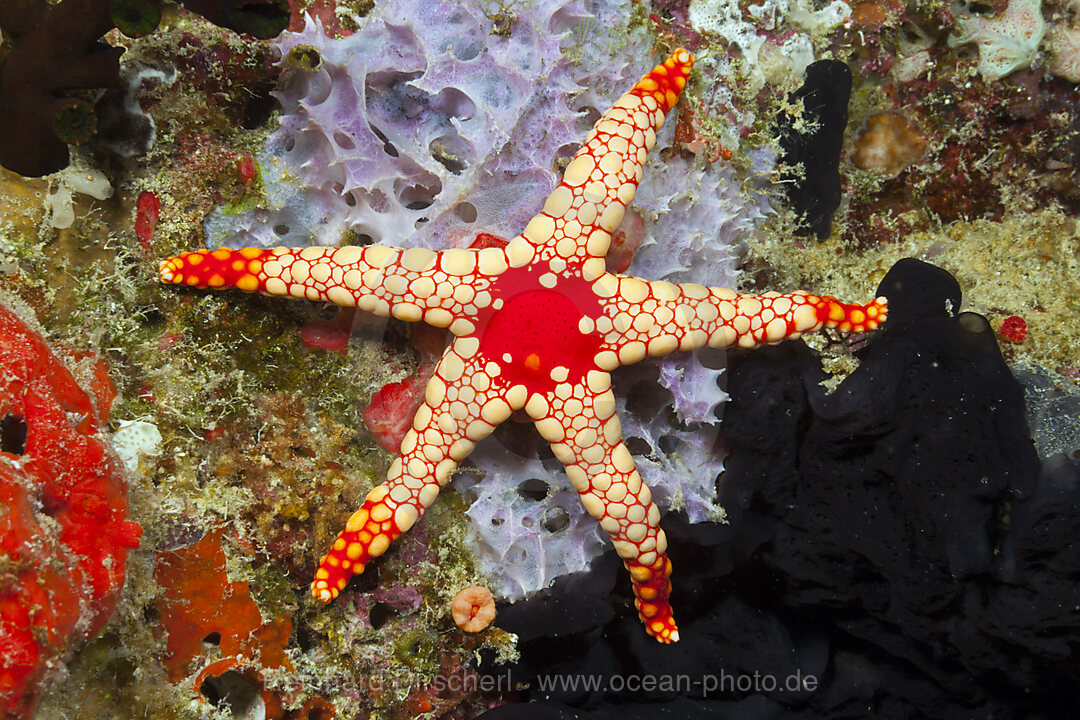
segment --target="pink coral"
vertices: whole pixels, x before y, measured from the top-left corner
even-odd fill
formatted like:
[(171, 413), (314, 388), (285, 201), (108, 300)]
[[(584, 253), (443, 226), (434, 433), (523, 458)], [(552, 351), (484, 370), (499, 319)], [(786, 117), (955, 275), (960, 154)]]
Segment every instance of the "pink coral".
[(477, 633), (487, 628), (494, 621), (496, 610), (493, 593), (487, 588), (482, 586), (469, 586), (459, 591), (452, 602), (451, 609), (452, 615), (456, 625), (467, 633)]
[(1013, 315), (1004, 319), (1000, 326), (999, 331), (1002, 337), (1009, 342), (1017, 344), (1021, 343), (1026, 339), (1028, 332), (1026, 321), (1021, 316)]

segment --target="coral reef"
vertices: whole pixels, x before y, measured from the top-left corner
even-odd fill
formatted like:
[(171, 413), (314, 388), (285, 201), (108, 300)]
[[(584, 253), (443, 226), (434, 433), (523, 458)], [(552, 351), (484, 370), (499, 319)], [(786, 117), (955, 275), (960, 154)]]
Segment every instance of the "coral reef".
[[(231, 582), (227, 574), (222, 532), (213, 530), (193, 545), (158, 553), (155, 576), (163, 591), (155, 605), (158, 622), (168, 638), (164, 661), (170, 680), (178, 683), (193, 675), (192, 688), (215, 705), (232, 705), (233, 711), (259, 702), (266, 718), (293, 720), (314, 720), (333, 716), (335, 708), (320, 697), (308, 697), (300, 704), (299, 699), (304, 694), (299, 682), (268, 682), (273, 670), (279, 667), (289, 678), (296, 672), (285, 650), (293, 631), (292, 617), (285, 615), (264, 622), (259, 607), (250, 595), (248, 582)], [(198, 659), (203, 664), (207, 648), (215, 648), (222, 656), (193, 674), (189, 672), (192, 662)]]
[(782, 84), (785, 78), (801, 78), (815, 59), (813, 34), (831, 31), (843, 23), (851, 10), (846, 3), (836, 0), (814, 10), (801, 0), (773, 0), (743, 9), (738, 2), (727, 0), (694, 0), (688, 4), (686, 20), (696, 31), (716, 36), (740, 51), (737, 62), (741, 65), (740, 73), (748, 79), (752, 92), (757, 92), (765, 83)]
[[(930, 230), (935, 223), (989, 217), (997, 220), (1013, 212), (1058, 207), (1074, 215), (1080, 198), (1070, 171), (1080, 150), (1075, 133), (1077, 88), (1051, 75), (1037, 60), (1044, 13), (1051, 21), (1049, 38), (1067, 29), (1071, 11), (1020, 2), (990, 6), (956, 4), (952, 7), (896, 8), (880, 2), (886, 17), (882, 32), (893, 37), (893, 43), (869, 57), (857, 56), (857, 71), (871, 82), (853, 95), (853, 119), (856, 127), (869, 123), (871, 117), (902, 116), (919, 131), (911, 138), (926, 148), (919, 161), (888, 175), (871, 167), (860, 173), (859, 144), (865, 137), (849, 138), (848, 190), (850, 199), (842, 231), (849, 242), (865, 243), (894, 242), (913, 230)], [(1051, 66), (1069, 54), (1055, 55), (1050, 40), (1041, 46), (1051, 51)], [(981, 44), (956, 42), (974, 32)], [(1016, 50), (1010, 56), (1001, 49)]]
[(1080, 28), (1078, 24), (1080, 20), (1079, 8), (1074, 1), (1067, 4), (1067, 14), (1065, 20), (1054, 24), (1049, 27), (1047, 34), (1047, 43), (1050, 55), (1048, 66), (1050, 72), (1072, 82), (1080, 82)]
[(67, 91), (87, 88), (120, 87), (119, 60), (122, 49), (97, 42), (113, 25), (108, 2), (101, 0), (75, 0), (61, 4), (26, 1), (0, 4), (0, 23), (5, 39), (5, 52), (0, 63), (0, 94), (5, 110), (0, 116), (0, 164), (22, 175), (39, 176), (64, 168), (68, 161), (67, 144), (83, 144), (96, 132), (97, 119), (91, 104), (85, 100), (65, 97)]
[[(126, 470), (131, 515), (145, 530), (110, 622), (96, 637), (55, 656), (39, 695), (37, 718), (312, 717), (471, 717), (507, 701), (510, 716), (863, 717), (870, 706), (879, 717), (1073, 716), (1079, 687), (1068, 658), (1077, 620), (1065, 612), (1078, 584), (1070, 564), (1080, 430), (1079, 256), (1080, 87), (1075, 83), (1077, 6), (1073, 0), (1042, 1), (1045, 35), (1036, 46), (1039, 3), (762, 0), (590, 0), (435, 3), (358, 0), (292, 0), (288, 33), (267, 41), (233, 33), (169, 2), (161, 6), (157, 29), (139, 37), (108, 31), (91, 54), (123, 54), (117, 86), (56, 92), (92, 106), (97, 134), (71, 152), (67, 171), (36, 180), (0, 169), (0, 292), (11, 306), (28, 303), (51, 339), (80, 353), (66, 364), (79, 379), (102, 356), (117, 390), (109, 425)], [(532, 429), (514, 422), (477, 450), (478, 467), (461, 473), (413, 531), (349, 588), (350, 602), (318, 609), (304, 598), (318, 552), (392, 462), (362, 419), (378, 389), (417, 375), (425, 350), (406, 325), (300, 304), (160, 292), (154, 259), (208, 243), (238, 245), (244, 227), (278, 245), (277, 221), (298, 217), (286, 240), (307, 245), (309, 230), (331, 245), (383, 241), (494, 248), (540, 205), (584, 133), (625, 81), (647, 69), (653, 53), (680, 46), (697, 55), (697, 71), (651, 156), (634, 206), (614, 237), (608, 270), (754, 290), (802, 288), (868, 298), (896, 260), (913, 256), (948, 270), (960, 284), (965, 309), (986, 317), (1012, 374), (1024, 385), (1027, 419), (1042, 465), (1025, 498), (998, 494), (988, 527), (970, 525), (987, 498), (961, 502), (980, 479), (965, 463), (940, 486), (957, 505), (907, 501), (901, 485), (856, 543), (842, 530), (860, 518), (859, 500), (883, 489), (856, 477), (890, 438), (898, 458), (924, 458), (928, 433), (897, 434), (899, 412), (818, 454), (804, 441), (839, 387), (856, 391), (852, 418), (867, 417), (888, 395), (883, 385), (852, 387), (842, 381), (879, 350), (826, 336), (808, 339), (821, 358), (788, 350), (751, 358), (695, 357), (637, 366), (614, 378), (627, 446), (666, 515), (684, 638), (673, 654), (643, 643), (618, 565)], [(264, 624), (288, 616), (293, 632), (273, 639), (291, 667), (234, 660), (210, 631), (178, 681), (169, 678), (157, 558), (192, 551), (216, 533), (225, 559), (207, 594), (245, 591)], [(804, 242), (777, 172), (777, 116), (801, 117), (788, 101), (818, 59), (845, 62), (853, 80), (839, 169), (841, 199), (827, 239)], [(940, 451), (945, 465), (1021, 447), (1022, 435), (975, 431), (977, 414), (915, 395), (901, 404), (954, 442)], [(860, 130), (879, 115), (902, 116), (926, 138), (922, 157), (891, 174), (859, 165)], [(79, 74), (7, 61), (65, 51), (58, 35), (26, 47), (17, 18), (1, 28), (0, 74), (37, 73), (32, 96), (0, 96), (5, 110)], [(541, 694), (510, 681), (551, 675), (554, 656), (568, 658), (558, 672), (656, 679), (657, 689), (585, 689), (552, 695), (571, 709), (519, 704)], [(980, 320), (947, 387), (940, 368), (924, 364), (908, 386), (938, 387), (943, 399), (984, 393), (965, 384), (990, 333)], [(484, 586), (503, 599), (494, 623), (479, 635), (459, 631), (450, 612), (455, 592), (468, 586)], [(997, 551), (988, 568), (942, 585), (950, 532), (967, 529)], [(363, 134), (377, 127), (368, 157), (319, 166), (348, 154), (334, 139), (337, 111)], [(754, 675), (802, 670), (820, 682), (816, 691), (753, 693)], [(659, 689), (666, 678), (721, 672), (751, 690)], [(761, 484), (739, 484), (747, 463), (721, 474), (734, 438), (743, 457), (761, 458)], [(74, 12), (81, 3), (7, 0), (2, 12)], [(776, 446), (747, 448), (742, 424), (773, 428)], [(890, 562), (903, 523), (917, 527), (910, 560)], [(339, 171), (383, 192), (336, 196)], [(334, 228), (304, 228), (308, 193)], [(910, 596), (947, 597), (961, 598), (928, 614)], [(794, 477), (782, 450), (800, 442)], [(305, 142), (285, 158), (286, 129)], [(504, 672), (517, 647), (523, 656), (511, 679)], [(380, 419), (409, 412), (383, 403)], [(1027, 30), (1004, 19), (1026, 13)], [(53, 139), (48, 117), (34, 129)], [(0, 430), (17, 443), (18, 424)]]
[(107, 177), (101, 172), (88, 167), (81, 158), (77, 158), (71, 165), (58, 173), (56, 188), (45, 197), (51, 210), (50, 225), (58, 229), (66, 229), (71, 227), (75, 220), (75, 211), (73, 198), (76, 193), (88, 196), (98, 200), (105, 200), (113, 194), (113, 189)]
[(165, 662), (173, 681), (187, 677), (189, 662), (203, 654), (205, 638), (214, 636), (213, 644), (219, 646), (223, 655), (236, 661), (241, 656), (257, 661), (264, 667), (291, 666), (283, 649), (292, 629), (288, 616), (264, 623), (258, 607), (250, 596), (246, 582), (230, 582), (225, 571), (225, 559), (220, 532), (208, 534), (195, 544), (159, 554), (155, 576), (163, 591), (157, 606), (159, 621), (169, 637)]
[(128, 550), (139, 545), (141, 526), (128, 520), (127, 485), (100, 431), (107, 419), (116, 393), (101, 364), (95, 368), (84, 389), (34, 327), (0, 304), (0, 508), (0, 711), (7, 717), (31, 717), (45, 673), (100, 631), (113, 614), (125, 576)]

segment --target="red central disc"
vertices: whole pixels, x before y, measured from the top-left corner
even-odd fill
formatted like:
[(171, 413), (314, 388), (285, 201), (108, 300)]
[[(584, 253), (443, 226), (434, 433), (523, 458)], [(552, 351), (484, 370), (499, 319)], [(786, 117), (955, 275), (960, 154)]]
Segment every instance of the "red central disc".
[(501, 309), (490, 312), (480, 337), (482, 353), (500, 365), (503, 377), (511, 384), (523, 384), (532, 392), (550, 392), (557, 383), (551, 377), (551, 370), (559, 365), (568, 369), (566, 382), (578, 383), (589, 370), (596, 369), (594, 358), (601, 345), (601, 337), (595, 331), (586, 335), (579, 330), (579, 320), (587, 315), (595, 319), (599, 313), (599, 303), (585, 281), (575, 277), (561, 278), (555, 289), (544, 288), (536, 280), (538, 271), (522, 269), (509, 271), (500, 278), (493, 295), (504, 303)]

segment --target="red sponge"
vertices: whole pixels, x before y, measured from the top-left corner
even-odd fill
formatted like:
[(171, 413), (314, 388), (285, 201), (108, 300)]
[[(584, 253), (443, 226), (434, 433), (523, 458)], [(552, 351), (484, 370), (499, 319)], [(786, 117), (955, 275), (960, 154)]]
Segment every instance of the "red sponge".
[(118, 463), (97, 430), (106, 419), (116, 393), (99, 360), (84, 390), (42, 337), (6, 307), (0, 305), (0, 716), (30, 717), (35, 704), (37, 687), (47, 664), (75, 645), (97, 634), (113, 613), (125, 575), (127, 550), (138, 546), (142, 528), (127, 520), (127, 486)]

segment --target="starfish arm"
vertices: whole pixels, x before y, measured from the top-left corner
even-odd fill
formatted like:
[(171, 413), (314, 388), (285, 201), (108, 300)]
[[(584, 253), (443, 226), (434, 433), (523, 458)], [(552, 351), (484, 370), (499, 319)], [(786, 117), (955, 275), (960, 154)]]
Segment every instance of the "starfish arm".
[(520, 236), (540, 249), (542, 260), (559, 258), (568, 263), (585, 263), (586, 274), (595, 277), (602, 273), (611, 235), (621, 222), (625, 209), (634, 198), (647, 154), (655, 143), (656, 133), (675, 104), (692, 67), (693, 57), (687, 50), (679, 49), (645, 76), (601, 117), (567, 167), (561, 182), (547, 199), (541, 213), (533, 218)]
[(385, 482), (370, 491), (362, 507), (353, 514), (327, 554), (323, 556), (311, 587), (312, 595), (326, 603), (336, 598), (352, 576), (363, 572), (368, 562), (384, 553), (392, 541), (412, 527), (434, 501), (456, 467), (472, 450), (476, 443), (486, 437), (524, 403), (524, 389), (511, 388), (490, 374), (490, 363), (478, 352), (479, 344), (475, 338), (458, 338), (448, 347), (426, 388), (425, 401), (414, 417), (412, 427), (402, 440), (400, 456), (391, 465)]
[(651, 499), (651, 491), (642, 481), (629, 451), (621, 440), (621, 424), (615, 412), (615, 399), (610, 387), (610, 375), (593, 369), (583, 382), (574, 386), (565, 382), (546, 395), (534, 394), (525, 407), (540, 433), (550, 444), (557, 458), (564, 464), (569, 479), (579, 494), (586, 509), (609, 535), (632, 579), (639, 616), (649, 634), (664, 643), (677, 642), (680, 636), (669, 605), (671, 564), (666, 555), (667, 540), (659, 525), (659, 510)]
[[(257, 249), (259, 248), (203, 250), (185, 253), (162, 261), (159, 278), (165, 283), (216, 289), (237, 288), (244, 291), (330, 302), (408, 321), (424, 321), (436, 327), (449, 327), (457, 336), (474, 332), (476, 311), (491, 301), (489, 290), (492, 280), (507, 268), (510, 261), (510, 248), (460, 249), (437, 252), (424, 248), (403, 249), (382, 245), (361, 246)], [(532, 249), (515, 246), (513, 257), (524, 264), (532, 259)]]
[(865, 332), (877, 328), (887, 317), (886, 298), (878, 298), (868, 304), (845, 304), (830, 296), (816, 296), (801, 292), (790, 293), (742, 294), (722, 288), (711, 288), (691, 283), (650, 282), (634, 277), (607, 274), (593, 283), (605, 316), (597, 321), (597, 327), (604, 335), (605, 347), (597, 357), (605, 369), (637, 362), (647, 356), (662, 356), (678, 350), (691, 350), (706, 346), (752, 348), (796, 338), (823, 327), (833, 327), (845, 332)]

